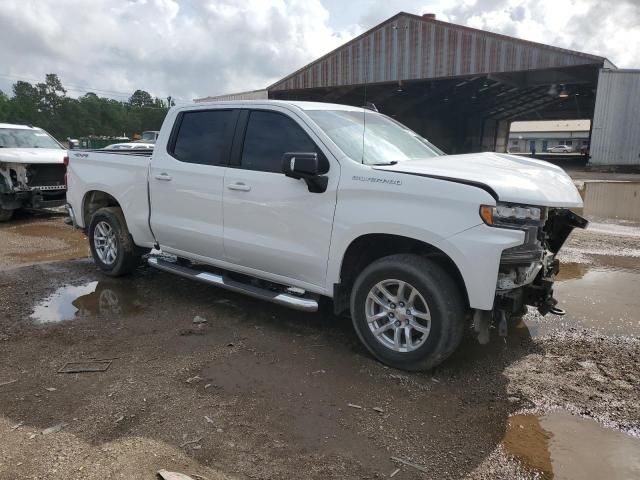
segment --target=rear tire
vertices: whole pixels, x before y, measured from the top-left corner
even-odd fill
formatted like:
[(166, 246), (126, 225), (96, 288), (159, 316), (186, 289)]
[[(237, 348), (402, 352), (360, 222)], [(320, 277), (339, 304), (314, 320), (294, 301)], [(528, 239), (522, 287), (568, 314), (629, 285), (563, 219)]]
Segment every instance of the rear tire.
[(358, 277), (353, 288), (351, 298), (351, 308), (353, 325), (360, 339), (370, 352), (381, 362), (395, 368), (412, 371), (431, 369), (446, 360), (460, 344), (464, 330), (466, 306), (462, 293), (451, 275), (434, 261), (418, 255), (401, 254), (385, 257), (374, 262), (364, 269)]
[(14, 211), (13, 209), (5, 209), (1, 207), (0, 208), (0, 222), (4, 222), (9, 220), (12, 218)]
[(90, 223), (88, 235), (91, 251), (95, 264), (107, 275), (115, 277), (128, 274), (140, 264), (141, 250), (135, 245), (127, 227), (125, 219), (121, 209), (117, 207), (106, 207), (98, 210), (93, 216)]

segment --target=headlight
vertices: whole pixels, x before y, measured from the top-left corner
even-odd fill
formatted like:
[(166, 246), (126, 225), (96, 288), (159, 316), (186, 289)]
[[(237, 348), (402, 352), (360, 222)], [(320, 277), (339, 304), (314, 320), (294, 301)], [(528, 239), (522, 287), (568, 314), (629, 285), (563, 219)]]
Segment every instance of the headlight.
[(546, 215), (546, 209), (540, 207), (500, 203), (495, 206), (481, 205), (479, 213), (482, 219), (487, 225), (494, 226), (514, 226), (535, 223), (541, 223)]

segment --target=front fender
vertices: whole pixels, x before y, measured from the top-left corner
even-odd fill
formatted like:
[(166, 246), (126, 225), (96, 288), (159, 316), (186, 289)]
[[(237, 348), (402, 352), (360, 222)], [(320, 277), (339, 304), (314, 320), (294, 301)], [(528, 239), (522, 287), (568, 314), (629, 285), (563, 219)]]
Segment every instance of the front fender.
[(481, 224), (440, 241), (434, 245), (448, 255), (458, 268), (466, 285), (470, 307), (482, 310), (493, 310), (500, 260), (504, 249), (523, 244), (525, 237), (525, 232), (520, 230), (496, 228)]

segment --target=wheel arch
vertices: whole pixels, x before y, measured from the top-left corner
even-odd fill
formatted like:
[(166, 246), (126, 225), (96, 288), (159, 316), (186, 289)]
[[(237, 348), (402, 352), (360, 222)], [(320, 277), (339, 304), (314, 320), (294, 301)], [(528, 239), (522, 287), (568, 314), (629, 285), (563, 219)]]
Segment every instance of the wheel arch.
[(82, 201), (82, 214), (85, 230), (89, 228), (90, 221), (94, 213), (100, 209), (106, 207), (115, 207), (122, 208), (119, 201), (112, 195), (104, 191), (98, 190), (91, 190), (86, 192)]
[(456, 264), (445, 252), (431, 244), (413, 238), (400, 235), (383, 233), (367, 233), (354, 238), (346, 249), (341, 262), (339, 273), (339, 282), (334, 285), (334, 310), (336, 314), (344, 313), (349, 307), (349, 301), (351, 290), (356, 278), (365, 267), (374, 261), (387, 256), (400, 253), (422, 255), (435, 261), (450, 274), (459, 288), (465, 301), (465, 307), (469, 308), (469, 300), (467, 287), (461, 272)]

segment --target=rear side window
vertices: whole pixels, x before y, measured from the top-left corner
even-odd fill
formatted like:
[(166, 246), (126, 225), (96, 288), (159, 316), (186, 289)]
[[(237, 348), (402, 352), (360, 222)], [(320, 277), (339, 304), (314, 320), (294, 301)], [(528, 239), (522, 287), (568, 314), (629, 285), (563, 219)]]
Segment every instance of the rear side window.
[(210, 165), (226, 164), (228, 160), (231, 138), (235, 124), (237, 112), (230, 110), (212, 110), (210, 111), (202, 111), (186, 112), (182, 114), (177, 132), (169, 153), (175, 158), (183, 162)]
[(248, 121), (242, 154), (241, 167), (246, 169), (270, 172), (281, 172), (283, 155), (288, 152), (316, 152), (321, 156), (319, 149), (302, 128), (290, 118), (280, 113), (264, 111), (252, 111)]

